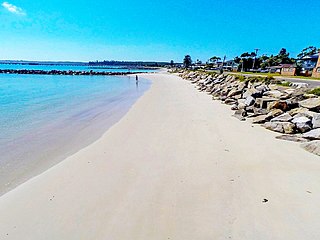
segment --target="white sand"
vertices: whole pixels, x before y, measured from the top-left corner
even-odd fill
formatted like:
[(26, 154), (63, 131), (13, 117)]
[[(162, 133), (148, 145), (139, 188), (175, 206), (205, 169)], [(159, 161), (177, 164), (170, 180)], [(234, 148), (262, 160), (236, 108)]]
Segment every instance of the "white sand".
[[(207, 94), (197, 92), (191, 84), (172, 75), (162, 74), (144, 75), (154, 80), (153, 86), (133, 107), (126, 116), (104, 134), (102, 138), (49, 170), (23, 184), (0, 198), (0, 239), (35, 240), (51, 239), (60, 240), (158, 240), (174, 239), (178, 240), (231, 239), (269, 240), (320, 239), (320, 158), (301, 149), (298, 144), (274, 139), (275, 134), (258, 126), (252, 127), (249, 122), (243, 123), (232, 117), (228, 107), (212, 100)], [(261, 203), (264, 198), (268, 199), (268, 203)]]

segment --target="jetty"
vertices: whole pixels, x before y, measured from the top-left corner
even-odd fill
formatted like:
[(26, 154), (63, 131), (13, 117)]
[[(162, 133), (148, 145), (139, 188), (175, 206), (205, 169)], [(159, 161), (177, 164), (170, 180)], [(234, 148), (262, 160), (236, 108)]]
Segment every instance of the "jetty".
[[(31, 74), (36, 75), (34, 74), (41, 75), (77, 75), (96, 76), (106, 76), (125, 75), (132, 74), (133, 72), (128, 72), (130, 71), (124, 72), (117, 72), (97, 71), (92, 71), (94, 70), (87, 71), (83, 71), (63, 70), (22, 70), (4, 69), (0, 70), (0, 74)], [(135, 75), (143, 72), (134, 72)]]

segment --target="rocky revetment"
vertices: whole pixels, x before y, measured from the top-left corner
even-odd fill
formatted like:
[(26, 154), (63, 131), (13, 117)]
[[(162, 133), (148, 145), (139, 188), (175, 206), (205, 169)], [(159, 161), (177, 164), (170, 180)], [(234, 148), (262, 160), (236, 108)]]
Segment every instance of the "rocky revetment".
[(249, 77), (240, 75), (228, 74), (220, 74), (197, 71), (181, 71), (180, 76), (185, 79), (196, 85), (197, 89), (208, 94), (212, 95), (213, 100), (223, 101), (222, 103), (229, 105), (234, 112), (233, 116), (242, 121), (249, 120), (254, 124), (260, 124), (267, 129), (281, 134), (277, 139), (300, 142), (302, 147), (308, 151), (320, 156), (320, 97), (312, 93), (305, 83), (300, 83), (290, 84), (286, 82), (282, 82), (271, 77)]

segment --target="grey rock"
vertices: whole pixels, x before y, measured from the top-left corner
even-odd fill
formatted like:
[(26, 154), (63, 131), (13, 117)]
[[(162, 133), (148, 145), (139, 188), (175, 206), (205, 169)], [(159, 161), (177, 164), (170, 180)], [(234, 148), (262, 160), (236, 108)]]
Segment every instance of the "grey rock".
[(270, 119), (272, 119), (276, 117), (281, 115), (283, 112), (282, 110), (278, 109), (273, 109), (267, 114), (267, 118)]
[(290, 141), (302, 143), (309, 142), (309, 140), (301, 137), (301, 135), (294, 134), (296, 135), (281, 135), (276, 137), (276, 139)]
[(306, 108), (298, 107), (300, 108), (296, 108), (292, 109), (288, 112), (291, 116), (295, 116), (296, 114), (308, 112), (309, 110)]
[(257, 108), (253, 108), (255, 114), (258, 115), (267, 115), (268, 113), (269, 112), (265, 109)]
[(251, 96), (248, 96), (245, 101), (245, 105), (248, 106), (252, 106), (255, 102), (255, 98)]
[(268, 103), (279, 100), (275, 98), (264, 97), (262, 98), (257, 98), (256, 101), (255, 106), (261, 108), (267, 108), (268, 104)]
[(228, 105), (232, 105), (238, 102), (234, 99), (230, 98), (227, 99), (223, 102)]
[(304, 133), (311, 130), (312, 128), (312, 123), (310, 119), (304, 116), (300, 117), (295, 117), (291, 122), (295, 124), (298, 131)]
[(238, 86), (237, 90), (241, 92), (246, 88), (246, 83), (245, 82), (241, 82)]
[(313, 128), (320, 128), (320, 114), (319, 113), (315, 113), (312, 120), (312, 124)]
[(305, 83), (297, 82), (293, 83), (291, 83), (291, 86), (297, 88), (308, 88), (309, 84)]
[(263, 125), (266, 129), (274, 131), (281, 133), (291, 134), (295, 132), (295, 125), (293, 123), (287, 122), (267, 122)]
[(317, 155), (320, 156), (320, 142), (318, 139), (317, 141), (313, 141), (306, 143), (304, 143), (300, 146), (304, 149), (309, 152)]
[(231, 106), (231, 110), (238, 110), (239, 109), (237, 104), (235, 104)]
[(241, 121), (245, 121), (246, 120), (245, 117), (247, 116), (247, 112), (243, 109), (238, 109), (240, 110), (236, 110), (233, 116), (237, 118)]
[(320, 128), (317, 128), (303, 134), (302, 136), (307, 139), (314, 140), (320, 140)]
[(267, 120), (267, 115), (259, 115), (261, 116), (257, 116), (253, 118), (252, 123), (255, 124), (261, 124), (266, 122)]
[(312, 109), (319, 109), (320, 107), (320, 98), (309, 98), (311, 99), (307, 99), (300, 102), (299, 103), (300, 106), (305, 108)]
[(272, 91), (268, 91), (263, 94), (264, 96), (268, 96), (270, 97), (279, 99), (283, 94), (281, 91), (277, 90), (270, 90)]
[(293, 119), (291, 115), (288, 113), (284, 113), (280, 115), (279, 116), (272, 119), (271, 118), (271, 122), (289, 122)]
[(236, 95), (238, 95), (242, 93), (242, 90), (234, 89), (232, 89), (227, 95), (227, 97), (232, 97)]
[(262, 93), (270, 90), (267, 86), (263, 84), (263, 85), (258, 86), (257, 85), (256, 90)]
[(295, 118), (306, 117), (310, 119), (310, 121), (313, 117), (313, 116), (312, 112), (310, 115), (310, 111), (306, 111), (308, 112), (300, 113), (297, 114), (293, 117)]
[(244, 117), (248, 115), (247, 114), (245, 110), (244, 109), (240, 109), (234, 112), (236, 113), (233, 114), (237, 115), (240, 115)]
[(262, 93), (264, 92), (258, 90), (254, 88), (249, 88), (251, 89), (247, 89), (243, 94), (243, 98), (246, 98), (250, 96), (255, 98), (260, 97), (262, 97)]

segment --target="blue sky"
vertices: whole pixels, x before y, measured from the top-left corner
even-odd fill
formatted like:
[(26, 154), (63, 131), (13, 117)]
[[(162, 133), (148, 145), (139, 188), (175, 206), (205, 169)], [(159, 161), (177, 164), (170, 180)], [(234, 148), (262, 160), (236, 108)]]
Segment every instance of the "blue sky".
[(255, 48), (261, 49), (259, 54), (267, 54), (276, 53), (284, 46), (294, 58), (305, 46), (314, 45), (320, 48), (320, 4), (315, 0), (304, 1), (300, 0), (233, 0), (229, 1), (221, 0), (177, 0), (173, 1), (157, 0), (124, 0), (120, 1), (106, 0), (87, 1), (83, 0), (49, 0), (45, 1), (33, 0), (9, 0), (1, 2), (0, 15), (0, 59), (49, 60), (78, 60), (82, 61), (97, 60), (133, 60), (182, 61), (184, 55), (189, 53), (194, 60), (198, 58), (204, 61), (215, 55), (222, 56), (226, 55), (228, 59), (247, 51), (251, 52)]

